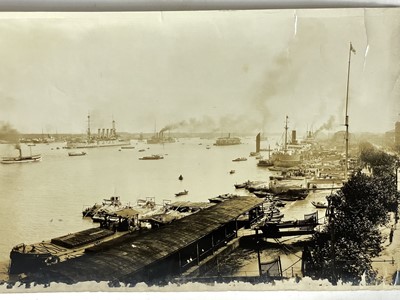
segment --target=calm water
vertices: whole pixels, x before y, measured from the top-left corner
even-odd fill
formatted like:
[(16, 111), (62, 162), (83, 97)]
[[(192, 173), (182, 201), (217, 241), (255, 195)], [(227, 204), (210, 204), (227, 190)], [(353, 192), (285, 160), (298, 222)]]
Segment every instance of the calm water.
[[(196, 202), (203, 201), (207, 202), (209, 198), (225, 193), (247, 193), (235, 190), (233, 184), (249, 180), (267, 180), (270, 174), (267, 169), (257, 167), (255, 158), (248, 156), (250, 151), (254, 151), (254, 139), (243, 139), (241, 145), (220, 147), (212, 146), (213, 140), (190, 139), (180, 139), (177, 143), (161, 145), (150, 145), (132, 140), (135, 149), (126, 149), (119, 151), (119, 147), (86, 149), (87, 155), (78, 157), (68, 157), (68, 150), (62, 148), (63, 144), (38, 145), (32, 148), (32, 154), (42, 153), (43, 158), (42, 162), (36, 163), (8, 165), (0, 165), (0, 191), (2, 208), (0, 212), (0, 263), (7, 265), (10, 251), (13, 246), (20, 243), (32, 243), (95, 226), (91, 221), (81, 217), (81, 211), (85, 205), (91, 205), (113, 195), (120, 196), (123, 203), (135, 204), (138, 199), (148, 197), (155, 197), (157, 203), (161, 205), (165, 199), (175, 200), (175, 193), (187, 189), (189, 194), (178, 199)], [(305, 208), (308, 212), (313, 210), (309, 201), (299, 201), (288, 205), (288, 216), (301, 217)], [(0, 145), (0, 156), (17, 155), (12, 145)], [(164, 154), (164, 160), (144, 161), (137, 158), (153, 154)], [(243, 156), (248, 157), (248, 161), (232, 163), (232, 159)], [(26, 145), (22, 153), (28, 155), (30, 151)], [(236, 174), (229, 174), (230, 169), (236, 169)], [(178, 180), (180, 173), (184, 177), (183, 181)], [(138, 149), (146, 149), (139, 153)], [(211, 148), (205, 149), (208, 144)]]

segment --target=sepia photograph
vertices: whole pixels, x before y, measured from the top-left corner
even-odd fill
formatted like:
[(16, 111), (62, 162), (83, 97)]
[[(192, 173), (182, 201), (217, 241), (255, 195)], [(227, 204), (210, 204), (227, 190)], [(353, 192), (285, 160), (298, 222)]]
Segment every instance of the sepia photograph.
[(0, 12), (0, 202), (0, 293), (115, 291), (167, 291), (343, 290), (363, 287), (393, 291), (400, 282), (400, 232), (398, 211), (400, 196), (400, 8), (348, 8), (344, 9), (305, 9), (125, 12)]

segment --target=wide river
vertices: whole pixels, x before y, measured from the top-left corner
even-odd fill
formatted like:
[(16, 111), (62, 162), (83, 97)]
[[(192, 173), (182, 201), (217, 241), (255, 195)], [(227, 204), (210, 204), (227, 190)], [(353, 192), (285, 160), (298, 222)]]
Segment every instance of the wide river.
[[(63, 143), (39, 144), (31, 148), (32, 154), (42, 154), (42, 162), (10, 165), (0, 164), (0, 193), (1, 197), (0, 224), (0, 273), (6, 272), (11, 248), (20, 243), (33, 243), (96, 226), (88, 219), (83, 219), (81, 213), (84, 206), (92, 205), (112, 196), (120, 196), (122, 203), (136, 204), (137, 200), (155, 196), (156, 203), (161, 205), (164, 200), (177, 200), (174, 194), (185, 189), (189, 191), (188, 195), (182, 196), (177, 199), (195, 202), (208, 202), (208, 198), (227, 193), (246, 194), (246, 191), (235, 190), (234, 184), (250, 180), (260, 180), (267, 181), (271, 173), (268, 169), (257, 167), (257, 160), (248, 154), (255, 149), (254, 138), (242, 139), (242, 144), (233, 146), (213, 146), (214, 140), (196, 139), (181, 139), (175, 143), (160, 145), (149, 145), (143, 142), (132, 141), (133, 149), (121, 149), (116, 147), (85, 149), (87, 156), (69, 157)], [(290, 204), (291, 212), (301, 217), (304, 211), (315, 211), (309, 202), (299, 201)], [(0, 146), (0, 156), (18, 155), (13, 145), (4, 145)], [(165, 158), (160, 160), (139, 160), (140, 156), (160, 154)], [(238, 157), (248, 157), (247, 161), (231, 162)], [(23, 145), (23, 154), (28, 155), (31, 149)], [(179, 175), (183, 175), (183, 181), (178, 180)], [(235, 174), (229, 174), (234, 168)], [(267, 156), (269, 152), (262, 152)], [(139, 152), (140, 148), (146, 151)]]

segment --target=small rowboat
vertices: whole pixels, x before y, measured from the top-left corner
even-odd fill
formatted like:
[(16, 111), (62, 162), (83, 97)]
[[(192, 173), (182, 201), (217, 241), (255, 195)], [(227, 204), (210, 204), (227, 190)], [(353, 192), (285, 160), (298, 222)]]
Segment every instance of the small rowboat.
[(83, 156), (87, 154), (88, 153), (81, 151), (83, 152), (69, 152), (68, 155), (71, 156)]
[(317, 208), (328, 208), (328, 205), (324, 203), (320, 202), (316, 202), (312, 201), (311, 203)]
[(186, 191), (185, 189), (184, 191), (176, 193), (175, 192), (175, 196), (178, 196), (176, 197), (181, 196), (189, 194), (188, 193), (187, 189)]

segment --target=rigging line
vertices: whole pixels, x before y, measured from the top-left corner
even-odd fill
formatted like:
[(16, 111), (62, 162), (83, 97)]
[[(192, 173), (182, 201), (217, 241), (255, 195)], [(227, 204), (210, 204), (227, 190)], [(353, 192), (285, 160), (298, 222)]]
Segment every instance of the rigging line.
[(286, 245), (282, 243), (277, 239), (274, 240), (283, 247), (281, 248), (285, 248), (283, 249), (286, 250), (288, 253), (293, 255), (300, 259), (301, 259), (301, 257), (297, 255), (293, 252), (291, 252), (291, 251)]
[(282, 270), (282, 274), (283, 273), (296, 264), (303, 259), (301, 258), (299, 258), (296, 262), (291, 265), (284, 270)]

